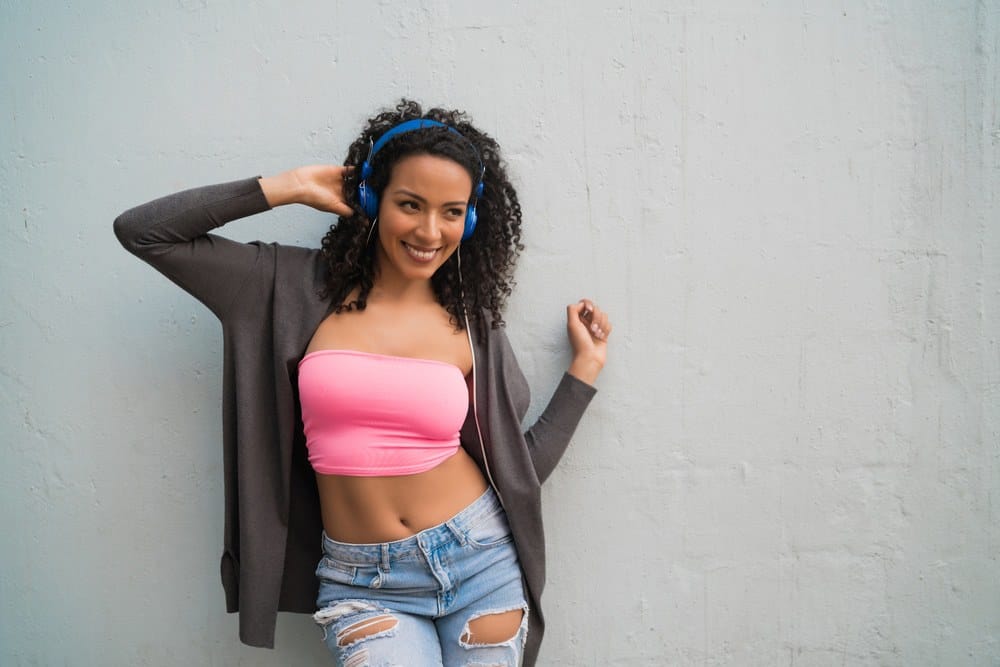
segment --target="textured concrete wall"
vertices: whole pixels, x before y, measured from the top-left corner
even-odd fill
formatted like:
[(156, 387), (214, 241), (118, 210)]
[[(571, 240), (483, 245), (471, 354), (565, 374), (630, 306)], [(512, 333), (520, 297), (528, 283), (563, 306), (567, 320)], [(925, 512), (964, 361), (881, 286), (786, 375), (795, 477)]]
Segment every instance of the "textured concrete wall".
[[(1000, 665), (1000, 344), (1000, 120), (998, 116), (1000, 17), (996, 3), (985, 1), (500, 2), (219, 2), (70, 2), (0, 3), (0, 535), (0, 663), (7, 665), (323, 665), (319, 634), (307, 616), (282, 616), (275, 652), (240, 647), (224, 606), (217, 568), (221, 542), (220, 327), (206, 309), (117, 246), (110, 223), (122, 209), (176, 189), (343, 158), (344, 149), (370, 111), (403, 95), (466, 109), (504, 145), (522, 192), (527, 246), (508, 320), (539, 411), (566, 360), (562, 306), (587, 293), (615, 317), (614, 348), (598, 397), (546, 492), (550, 568), (544, 665)], [(235, 223), (224, 229), (233, 238), (317, 245), (327, 218), (300, 207)]]

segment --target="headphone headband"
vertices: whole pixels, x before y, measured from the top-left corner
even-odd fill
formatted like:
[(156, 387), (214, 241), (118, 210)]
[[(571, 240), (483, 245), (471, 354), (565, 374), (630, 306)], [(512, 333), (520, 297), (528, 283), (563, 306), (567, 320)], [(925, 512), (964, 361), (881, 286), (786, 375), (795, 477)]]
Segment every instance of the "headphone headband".
[(383, 134), (374, 145), (370, 154), (369, 159), (380, 150), (390, 140), (394, 137), (407, 132), (434, 127), (444, 127), (456, 134), (464, 139), (457, 129), (434, 120), (428, 119), (412, 119), (395, 126)]

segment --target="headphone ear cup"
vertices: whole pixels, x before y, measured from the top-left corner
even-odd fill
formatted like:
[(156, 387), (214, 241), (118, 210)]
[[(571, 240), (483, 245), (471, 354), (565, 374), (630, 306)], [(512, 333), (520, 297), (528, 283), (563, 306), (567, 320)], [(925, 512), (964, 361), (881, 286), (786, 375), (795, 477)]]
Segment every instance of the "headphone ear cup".
[(359, 203), (364, 213), (370, 220), (374, 220), (378, 213), (379, 206), (377, 194), (372, 189), (368, 187), (366, 181), (362, 181), (358, 187), (358, 195)]
[(463, 241), (471, 237), (475, 229), (477, 222), (477, 218), (478, 218), (475, 205), (472, 205), (467, 208), (464, 231), (462, 238)]

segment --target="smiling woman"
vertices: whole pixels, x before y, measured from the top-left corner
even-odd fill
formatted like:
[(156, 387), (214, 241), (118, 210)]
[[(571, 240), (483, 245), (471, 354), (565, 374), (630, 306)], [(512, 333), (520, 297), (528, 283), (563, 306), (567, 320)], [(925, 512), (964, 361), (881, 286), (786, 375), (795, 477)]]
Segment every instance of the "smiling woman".
[[(534, 664), (544, 625), (539, 603), (544, 581), (544, 551), (539, 488), (558, 462), (595, 390), (592, 385), (605, 362), (610, 324), (606, 314), (586, 299), (567, 306), (566, 318), (573, 360), (538, 422), (522, 431), (529, 390), (504, 333), (502, 315), (520, 245), (521, 209), (495, 142), (458, 112), (422, 108), (406, 100), (373, 118), (349, 149), (346, 164), (301, 167), (278, 175), (192, 189), (128, 210), (115, 221), (115, 232), (125, 246), (206, 304), (222, 321), (226, 339), (225, 395), (226, 535), (223, 575), (229, 611), (240, 611), (240, 637), (251, 645), (272, 646), (276, 611), (311, 611), (337, 664)], [(258, 243), (240, 244), (208, 232), (230, 221), (292, 202), (339, 214), (318, 249)]]

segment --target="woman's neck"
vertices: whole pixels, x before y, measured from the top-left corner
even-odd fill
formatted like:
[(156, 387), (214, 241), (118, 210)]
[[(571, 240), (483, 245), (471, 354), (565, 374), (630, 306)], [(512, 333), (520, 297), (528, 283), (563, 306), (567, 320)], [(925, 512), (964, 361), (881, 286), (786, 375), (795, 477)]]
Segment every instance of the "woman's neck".
[(377, 270), (372, 287), (368, 296), (368, 300), (400, 303), (405, 302), (436, 302), (437, 300), (430, 280), (415, 281), (406, 279), (401, 276), (393, 276)]

